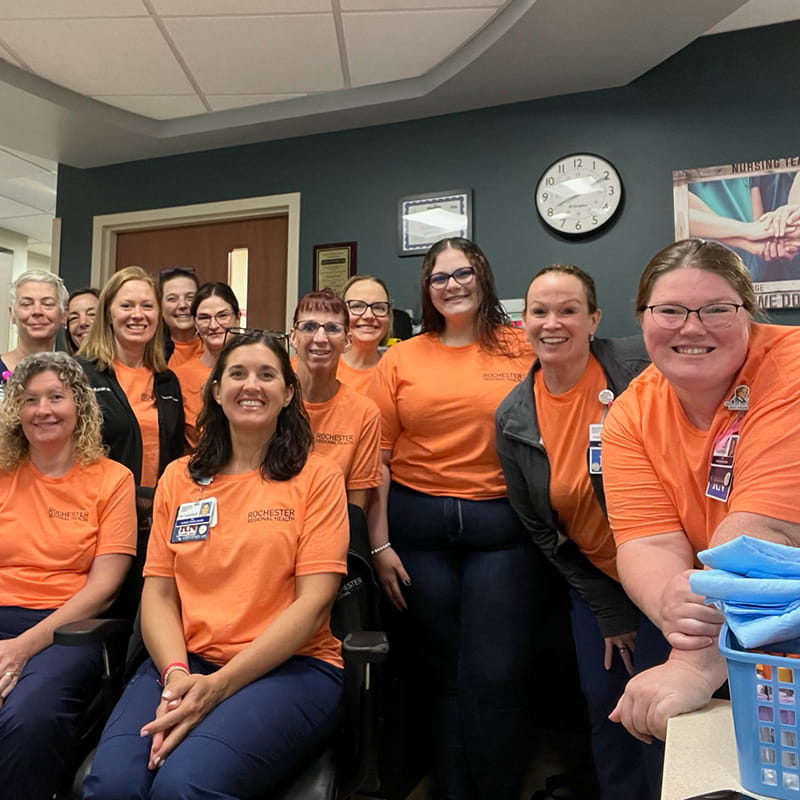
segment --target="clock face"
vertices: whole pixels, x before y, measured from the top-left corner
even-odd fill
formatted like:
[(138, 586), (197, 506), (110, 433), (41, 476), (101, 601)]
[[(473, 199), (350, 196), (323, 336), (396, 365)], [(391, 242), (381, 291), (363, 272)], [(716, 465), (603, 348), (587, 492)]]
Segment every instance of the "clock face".
[(537, 185), (535, 196), (536, 208), (542, 220), (555, 231), (569, 237), (582, 236), (595, 232), (611, 221), (619, 209), (622, 199), (622, 184), (618, 172), (607, 160), (592, 154), (577, 153), (561, 158), (550, 166), (542, 175)]

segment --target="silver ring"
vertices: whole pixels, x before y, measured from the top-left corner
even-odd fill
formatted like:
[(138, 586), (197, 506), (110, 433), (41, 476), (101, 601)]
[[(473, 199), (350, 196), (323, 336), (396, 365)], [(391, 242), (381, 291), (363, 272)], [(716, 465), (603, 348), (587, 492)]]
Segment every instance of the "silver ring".
[(618, 649), (620, 653), (627, 652), (628, 648), (624, 646), (619, 646)]
[(5, 676), (9, 676), (16, 677), (16, 673), (12, 671), (9, 671), (4, 673)]

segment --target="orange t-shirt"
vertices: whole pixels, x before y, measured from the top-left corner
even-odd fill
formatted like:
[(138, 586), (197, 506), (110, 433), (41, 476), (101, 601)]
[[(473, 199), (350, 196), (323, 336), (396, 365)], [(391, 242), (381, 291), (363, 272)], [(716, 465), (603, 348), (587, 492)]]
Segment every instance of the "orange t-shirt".
[[(346, 500), (341, 470), (327, 459), (311, 453), (303, 470), (289, 481), (263, 480), (258, 470), (239, 475), (217, 475), (209, 486), (201, 487), (192, 481), (187, 470), (187, 456), (168, 465), (157, 487), (144, 575), (174, 578), (179, 595), (186, 649), (218, 664), (224, 664), (249, 644), (295, 600), (295, 577), (323, 573), (346, 574), (346, 554), (350, 537)], [(201, 498), (217, 498), (217, 522), (205, 540), (170, 543), (178, 506)], [(311, 656), (342, 667), (340, 647), (327, 622), (295, 654)]]
[(190, 447), (195, 447), (197, 443), (197, 433), (196, 424), (197, 418), (203, 406), (202, 389), (212, 369), (201, 362), (199, 358), (194, 358), (178, 366), (174, 371), (179, 381), (183, 402), (185, 422), (185, 437)]
[(158, 479), (159, 453), (159, 431), (158, 414), (155, 402), (153, 382), (153, 373), (148, 367), (130, 368), (115, 359), (113, 366), (116, 378), (132, 409), (140, 428), (142, 443), (141, 487), (154, 487)]
[(175, 372), (177, 367), (191, 360), (199, 357), (202, 353), (204, 348), (202, 340), (196, 336), (187, 342), (179, 341), (173, 341), (174, 349), (168, 363), (169, 368)]
[(17, 606), (35, 609), (58, 609), (85, 585), (87, 575), (96, 556), (108, 554), (135, 555), (137, 530), (134, 481), (130, 470), (109, 458), (87, 466), (75, 465), (65, 475), (55, 478), (43, 475), (27, 460), (15, 470), (0, 472), (0, 606)]
[(373, 488), (381, 484), (380, 429), (380, 413), (374, 402), (344, 384), (340, 384), (338, 391), (331, 400), (321, 403), (304, 402), (314, 436), (314, 450), (338, 463), (344, 475), (346, 489), (353, 490)]
[(577, 544), (582, 553), (597, 567), (615, 580), (619, 580), (616, 565), (616, 548), (609, 524), (597, 500), (587, 472), (587, 450), (589, 442), (589, 425), (600, 423), (604, 407), (598, 400), (599, 391), (607, 388), (607, 381), (601, 365), (594, 356), (590, 356), (585, 372), (576, 385), (566, 392), (556, 395), (550, 393), (546, 388), (542, 369), (534, 372), (534, 397), (539, 431), (550, 465), (550, 502), (558, 517), (558, 525), (562, 532)]
[(502, 328), (507, 336), (511, 357), (487, 353), (476, 343), (460, 347), (447, 347), (433, 334), (422, 334), (394, 345), (382, 357), (369, 388), (370, 395), (377, 403), (381, 412), (381, 448), (392, 451), (390, 468), (393, 480), (412, 489), (436, 496), (449, 496), (474, 500), (492, 499), (505, 496), (506, 488), (495, 446), (494, 411), (513, 386), (523, 380), (532, 364), (534, 356), (520, 329)]
[(362, 395), (367, 395), (369, 385), (377, 368), (377, 365), (366, 369), (357, 369), (347, 364), (344, 360), (340, 358), (337, 370), (337, 379), (341, 382)]
[(721, 405), (709, 430), (698, 429), (689, 422), (673, 389), (654, 365), (647, 368), (613, 404), (602, 433), (604, 485), (610, 522), (618, 545), (636, 538), (683, 530), (696, 552), (706, 548), (717, 526), (732, 512), (750, 512), (800, 524), (800, 506), (797, 502), (800, 466), (800, 327), (752, 324), (746, 361), (732, 382), (728, 396), (741, 384), (750, 387), (749, 409), (744, 413), (734, 454), (732, 487), (726, 503), (706, 496), (714, 440), (726, 431), (738, 414)]

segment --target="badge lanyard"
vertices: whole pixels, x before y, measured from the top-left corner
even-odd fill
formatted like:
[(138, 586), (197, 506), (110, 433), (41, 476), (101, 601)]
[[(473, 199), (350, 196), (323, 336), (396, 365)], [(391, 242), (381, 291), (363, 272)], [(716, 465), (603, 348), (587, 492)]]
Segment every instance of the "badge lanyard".
[(217, 523), (217, 502), (215, 497), (204, 497), (204, 490), (206, 486), (210, 485), (213, 478), (199, 480), (199, 495), (197, 500), (183, 503), (178, 507), (170, 539), (171, 544), (178, 544), (189, 542), (203, 541), (208, 538), (210, 531)]
[(736, 412), (734, 418), (720, 435), (714, 438), (707, 486), (705, 496), (723, 503), (728, 501), (733, 482), (735, 453), (739, 437), (739, 432), (745, 414), (749, 407), (750, 388), (744, 384), (736, 387), (731, 398), (725, 402), (725, 407), (732, 411)]
[(604, 422), (609, 410), (615, 399), (614, 392), (607, 388), (600, 391), (598, 395), (598, 400), (603, 406), (603, 410), (600, 422), (589, 425), (588, 472), (593, 475), (602, 475), (601, 435)]

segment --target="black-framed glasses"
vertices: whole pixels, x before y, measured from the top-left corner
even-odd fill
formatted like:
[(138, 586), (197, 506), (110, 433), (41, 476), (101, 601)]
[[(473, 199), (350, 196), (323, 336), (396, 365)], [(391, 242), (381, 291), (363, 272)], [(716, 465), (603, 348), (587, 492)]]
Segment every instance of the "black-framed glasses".
[(434, 289), (439, 290), (443, 290), (447, 285), (451, 278), (455, 280), (457, 284), (463, 286), (467, 284), (474, 278), (475, 270), (473, 266), (467, 266), (456, 269), (453, 273), (437, 272), (428, 276), (427, 281), (428, 285)]
[(198, 327), (209, 327), (212, 321), (212, 320), (222, 327), (227, 327), (228, 325), (235, 317), (234, 313), (229, 310), (223, 310), (213, 315), (207, 314), (196, 314), (195, 318), (195, 322)]
[(689, 308), (680, 304), (658, 304), (646, 306), (645, 310), (649, 310), (654, 320), (660, 328), (671, 330), (676, 330), (682, 327), (691, 313), (696, 313), (701, 323), (708, 329), (722, 329), (730, 326), (736, 317), (739, 309), (743, 308), (743, 304), (722, 302), (709, 304), (696, 308)]
[(226, 328), (225, 335), (223, 342), (223, 346), (228, 343), (229, 337), (255, 335), (267, 337), (278, 341), (285, 348), (287, 347), (288, 337), (285, 332), (273, 331), (264, 329), (233, 326)]
[(343, 334), (347, 327), (342, 323), (330, 321), (324, 323), (320, 323), (315, 320), (304, 320), (295, 324), (295, 329), (305, 335), (314, 336), (321, 327), (327, 336), (338, 336)]
[(375, 317), (387, 317), (392, 304), (387, 301), (379, 301), (371, 303), (354, 299), (345, 301), (350, 313), (356, 316), (363, 316), (369, 308)]

